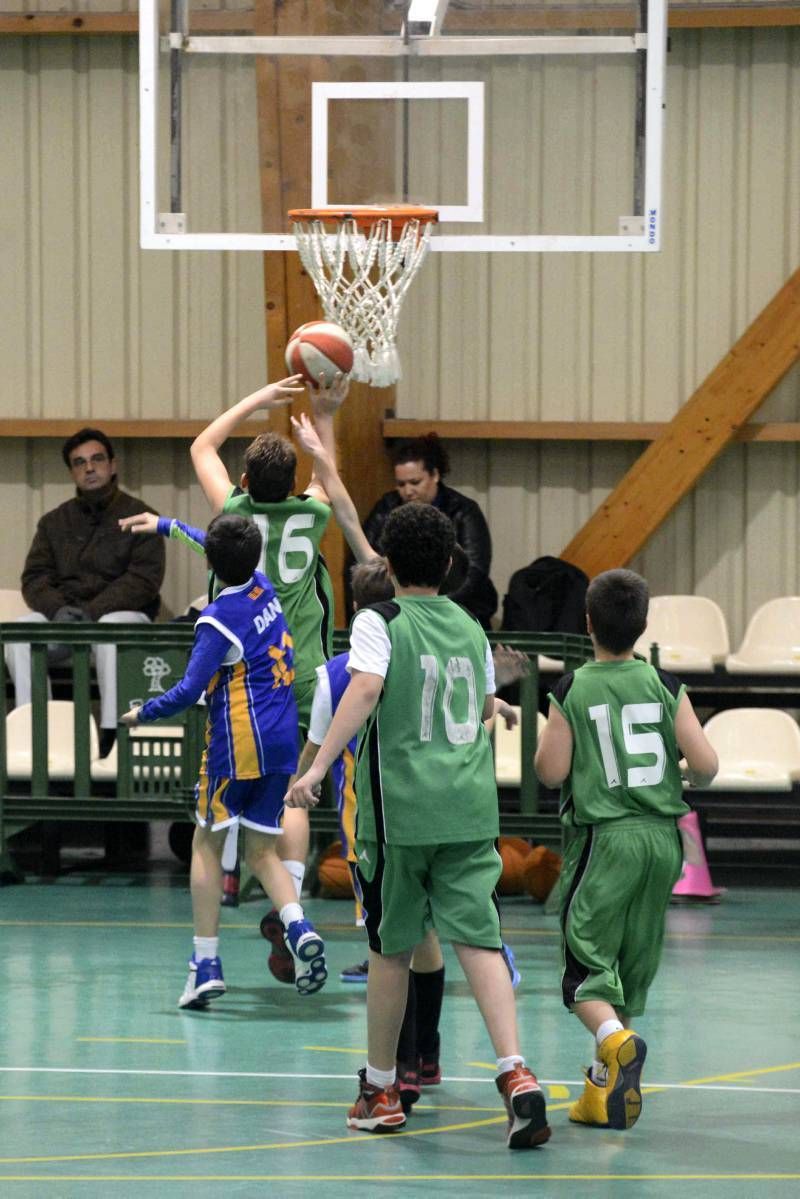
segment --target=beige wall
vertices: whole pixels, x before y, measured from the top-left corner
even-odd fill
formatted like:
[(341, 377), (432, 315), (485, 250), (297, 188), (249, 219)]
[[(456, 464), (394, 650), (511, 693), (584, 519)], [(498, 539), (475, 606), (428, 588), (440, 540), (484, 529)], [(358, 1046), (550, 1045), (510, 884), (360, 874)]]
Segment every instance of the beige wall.
[[(407, 302), (401, 336), (405, 373), (397, 398), (400, 416), (605, 420), (668, 420), (800, 260), (800, 32), (785, 30), (673, 32), (668, 81), (664, 252), (658, 256), (435, 256), (428, 261)], [(0, 214), (0, 272), (7, 300), (0, 328), (0, 415), (76, 419), (206, 417), (260, 384), (265, 367), (260, 256), (144, 253), (137, 248), (136, 53), (135, 38), (4, 38), (4, 130), (0, 160), (5, 195)], [(590, 226), (625, 208), (626, 186), (610, 167), (629, 135), (629, 96), (604, 63), (552, 63), (532, 70), (507, 62), (491, 67), (493, 151), (488, 180), (491, 230), (502, 230), (518, 197), (531, 196), (542, 228), (562, 217)], [(698, 591), (722, 603), (737, 639), (753, 606), (775, 594), (800, 592), (796, 546), (797, 447), (775, 444), (731, 448), (637, 560), (657, 591)], [(634, 444), (453, 444), (451, 482), (484, 502), (495, 537), (495, 579), (501, 595), (512, 570), (542, 553), (557, 553), (636, 456)], [(253, 67), (245, 60), (206, 60), (189, 64), (186, 195), (196, 224), (258, 227)], [(70, 494), (55, 441), (0, 441), (0, 493), (7, 522), (0, 586), (14, 586), (38, 516)], [(119, 447), (122, 484), (159, 508), (200, 523), (205, 515), (182, 442), (125, 443)], [(202, 588), (201, 566), (176, 547), (170, 552), (166, 599), (175, 611)], [(800, 419), (800, 372), (793, 371), (762, 411), (766, 419)], [(445, 126), (420, 167), (420, 186), (448, 173)], [(425, 66), (429, 77), (475, 77), (476, 63)], [(522, 158), (509, 150), (521, 143), (534, 147)], [(561, 165), (578, 170), (577, 186)]]

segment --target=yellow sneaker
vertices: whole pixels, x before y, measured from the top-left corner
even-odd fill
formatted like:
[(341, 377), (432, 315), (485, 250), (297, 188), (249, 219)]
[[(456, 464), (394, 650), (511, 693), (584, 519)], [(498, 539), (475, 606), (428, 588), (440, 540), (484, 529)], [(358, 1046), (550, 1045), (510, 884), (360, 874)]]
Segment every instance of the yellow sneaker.
[(583, 1094), (568, 1110), (569, 1121), (600, 1127), (608, 1127), (605, 1087), (595, 1084), (590, 1077), (590, 1073), (587, 1069)]
[(640, 1077), (647, 1051), (646, 1043), (633, 1030), (623, 1029), (608, 1036), (598, 1048), (598, 1057), (606, 1065), (608, 1072), (604, 1089), (606, 1102), (607, 1128), (626, 1129), (633, 1127), (641, 1114), (642, 1100), (640, 1088)]

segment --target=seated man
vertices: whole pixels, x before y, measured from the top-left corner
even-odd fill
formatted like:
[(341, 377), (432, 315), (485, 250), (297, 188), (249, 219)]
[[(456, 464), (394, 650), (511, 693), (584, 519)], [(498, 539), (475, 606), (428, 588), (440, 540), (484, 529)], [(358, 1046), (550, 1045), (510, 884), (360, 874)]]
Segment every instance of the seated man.
[[(160, 605), (159, 592), (166, 568), (163, 540), (156, 535), (132, 539), (119, 529), (119, 518), (150, 510), (143, 502), (118, 489), (114, 453), (110, 440), (99, 429), (83, 428), (65, 442), (61, 453), (77, 490), (74, 497), (41, 517), (21, 575), (22, 597), (33, 612), (21, 619), (51, 621), (147, 622), (156, 616)], [(117, 722), (116, 649), (113, 645), (97, 645), (94, 650), (101, 704), (100, 754), (107, 754), (113, 744)], [(31, 702), (30, 645), (14, 644), (6, 646), (6, 660), (14, 685), (17, 705)]]

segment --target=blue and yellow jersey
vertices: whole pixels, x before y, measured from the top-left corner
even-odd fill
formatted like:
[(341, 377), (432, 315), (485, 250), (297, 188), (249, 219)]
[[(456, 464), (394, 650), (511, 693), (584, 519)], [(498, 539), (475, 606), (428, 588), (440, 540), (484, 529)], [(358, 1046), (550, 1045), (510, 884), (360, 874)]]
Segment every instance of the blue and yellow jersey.
[(219, 777), (246, 779), (273, 773), (293, 773), (297, 764), (298, 730), (297, 711), (291, 684), (294, 677), (292, 640), (279, 601), (269, 580), (258, 571), (244, 585), (224, 588), (202, 612), (195, 625), (195, 641), (184, 680), (162, 696), (145, 704), (139, 715), (144, 722), (172, 715), (198, 700), (204, 690), (208, 707), (205, 750), (200, 772)]
[[(339, 816), (340, 830), (343, 848), (348, 861), (355, 862), (355, 823), (356, 801), (354, 785), (354, 765), (357, 735), (348, 744), (332, 766), (330, 771), (334, 787)], [(349, 652), (337, 655), (318, 668), (318, 673), (324, 670), (328, 678), (331, 700), (331, 716), (335, 713), (350, 679), (347, 664), (349, 660)]]

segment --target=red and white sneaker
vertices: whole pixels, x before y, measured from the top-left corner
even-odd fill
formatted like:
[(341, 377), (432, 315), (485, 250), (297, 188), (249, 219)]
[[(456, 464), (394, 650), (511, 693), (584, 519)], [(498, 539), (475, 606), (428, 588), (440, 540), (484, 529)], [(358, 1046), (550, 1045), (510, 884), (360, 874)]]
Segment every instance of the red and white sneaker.
[(420, 1086), (432, 1086), (441, 1084), (442, 1078), (440, 1066), (440, 1050), (441, 1046), (440, 1037), (437, 1032), (434, 1051), (429, 1053), (421, 1053), (418, 1058), (417, 1065), (417, 1073)]
[(277, 910), (273, 908), (262, 919), (260, 923), (261, 935), (271, 943), (271, 950), (268, 960), (268, 967), (272, 975), (277, 981), (291, 985), (295, 983), (295, 963), (293, 955), (285, 942), (284, 935), (285, 931)]
[(525, 1066), (519, 1065), (496, 1078), (496, 1086), (504, 1101), (509, 1118), (507, 1146), (512, 1149), (533, 1148), (546, 1142), (551, 1137), (551, 1129), (547, 1123), (545, 1097), (534, 1074)]
[(348, 1127), (375, 1133), (387, 1133), (399, 1130), (406, 1124), (406, 1118), (396, 1086), (391, 1086), (382, 1090), (366, 1082), (366, 1071), (363, 1067), (359, 1072), (359, 1094), (354, 1105), (350, 1108), (346, 1122)]

